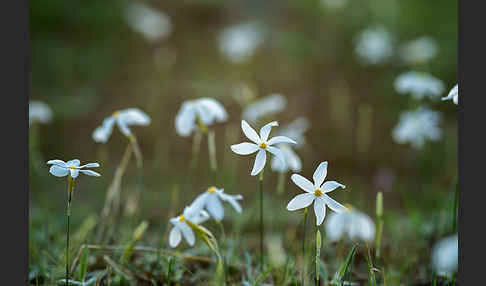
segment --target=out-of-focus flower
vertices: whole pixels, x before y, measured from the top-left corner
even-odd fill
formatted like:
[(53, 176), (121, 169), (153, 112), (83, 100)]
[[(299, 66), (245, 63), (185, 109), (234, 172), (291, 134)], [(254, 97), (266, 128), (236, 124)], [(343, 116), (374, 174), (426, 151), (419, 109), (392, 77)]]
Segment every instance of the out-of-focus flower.
[(432, 264), (437, 274), (445, 276), (449, 276), (457, 271), (458, 261), (458, 235), (456, 234), (445, 238), (437, 243), (434, 247), (432, 251)]
[(324, 182), (327, 175), (327, 171), (328, 162), (321, 162), (313, 174), (313, 178), (314, 184), (299, 174), (293, 174), (291, 177), (292, 181), (300, 188), (307, 193), (298, 195), (289, 202), (286, 210), (293, 211), (307, 207), (314, 202), (314, 211), (316, 218), (316, 225), (321, 225), (325, 217), (326, 211), (326, 205), (332, 210), (336, 212), (341, 212), (346, 210), (346, 207), (345, 207), (325, 194), (340, 187), (344, 189), (346, 186), (335, 181), (330, 181)]
[(347, 234), (349, 239), (352, 241), (359, 240), (366, 242), (372, 241), (375, 236), (375, 225), (373, 221), (369, 216), (350, 207), (347, 207), (348, 211), (337, 213), (332, 213), (328, 219), (325, 226), (327, 237), (332, 241), (336, 241), (340, 239), (343, 235)]
[(224, 209), (223, 205), (221, 201), (229, 202), (238, 213), (241, 213), (242, 209), (238, 201), (243, 199), (243, 195), (229, 195), (224, 193), (224, 189), (219, 189), (215, 187), (210, 187), (207, 191), (197, 197), (192, 204), (196, 208), (205, 208), (214, 219), (218, 220), (222, 220), (224, 216)]
[(176, 131), (180, 136), (187, 137), (197, 128), (198, 124), (197, 120), (200, 120), (206, 127), (216, 122), (224, 122), (227, 118), (227, 113), (223, 105), (213, 98), (201, 98), (194, 100), (184, 101), (176, 116), (175, 123)]
[(394, 82), (394, 87), (396, 91), (401, 94), (410, 94), (413, 98), (417, 99), (421, 99), (427, 96), (433, 99), (438, 98), (444, 91), (445, 87), (442, 81), (435, 77), (430, 74), (423, 72), (412, 71), (408, 71), (399, 75)]
[(283, 243), (281, 235), (275, 234), (268, 236), (268, 255), (270, 263), (275, 267), (283, 266), (286, 262), (286, 252), (283, 246)]
[(110, 136), (114, 125), (116, 123), (120, 130), (125, 136), (129, 137), (131, 136), (131, 132), (128, 126), (133, 125), (139, 125), (146, 126), (150, 124), (151, 120), (149, 116), (145, 113), (139, 109), (134, 108), (127, 109), (116, 111), (110, 116), (104, 119), (102, 125), (95, 129), (92, 135), (93, 140), (97, 142), (106, 143)]
[(289, 138), (284, 136), (276, 136), (270, 139), (268, 139), (272, 127), (278, 126), (278, 122), (274, 121), (263, 126), (260, 130), (260, 135), (258, 135), (254, 129), (243, 119), (241, 125), (244, 135), (254, 143), (245, 142), (231, 146), (231, 150), (237, 154), (242, 155), (247, 155), (252, 154), (258, 151), (251, 174), (253, 176), (259, 174), (265, 166), (266, 162), (266, 151), (271, 153), (283, 162), (286, 162), (282, 151), (278, 148), (271, 145), (277, 145), (283, 143), (292, 144), (296, 144), (296, 142)]
[(308, 119), (304, 117), (299, 117), (290, 123), (286, 125), (284, 125), (278, 130), (276, 134), (279, 135), (286, 136), (296, 141), (297, 142), (296, 147), (300, 147), (304, 145), (306, 141), (304, 134), (309, 129), (310, 125), (310, 123)]
[(286, 173), (290, 170), (296, 172), (301, 171), (302, 165), (301, 159), (299, 157), (292, 149), (289, 145), (285, 144), (279, 144), (278, 147), (281, 150), (285, 160), (285, 162), (283, 162), (276, 157), (272, 157), (271, 166), (272, 170), (282, 173)]
[(73, 179), (77, 178), (80, 172), (86, 175), (91, 176), (97, 176), (95, 177), (101, 176), (100, 174), (91, 170), (84, 170), (84, 168), (92, 168), (101, 166), (97, 163), (90, 163), (80, 166), (80, 160), (76, 159), (65, 162), (61, 160), (55, 159), (56, 160), (51, 160), (46, 163), (51, 165), (49, 172), (53, 175), (59, 177), (63, 177), (69, 174)]
[(170, 221), (174, 226), (170, 232), (169, 237), (169, 245), (174, 248), (179, 245), (183, 236), (188, 244), (192, 247), (195, 243), (195, 236), (194, 232), (187, 222), (188, 221), (194, 224), (198, 225), (202, 223), (210, 218), (209, 214), (205, 211), (195, 207), (192, 205), (185, 208), (182, 215), (170, 219)]
[(42, 102), (38, 101), (30, 101), (29, 104), (29, 125), (33, 123), (38, 122), (44, 124), (45, 124), (49, 123), (52, 119), (52, 111), (50, 107), (46, 104)]
[(149, 41), (153, 42), (167, 38), (170, 34), (172, 30), (172, 25), (169, 17), (165, 13), (156, 10), (144, 4), (140, 3), (131, 3), (126, 9), (125, 14), (125, 18), (129, 26), (136, 31), (142, 34)]
[(441, 115), (439, 112), (431, 110), (424, 106), (420, 106), (415, 110), (404, 111), (400, 116), (399, 122), (394, 128), (392, 132), (393, 139), (400, 144), (410, 143), (413, 148), (420, 149), (427, 140), (434, 141), (438, 141), (441, 137), (441, 130), (438, 125), (441, 121)]
[(327, 7), (329, 8), (336, 9), (344, 7), (347, 3), (347, 0), (321, 0), (321, 3)]
[(443, 97), (442, 100), (452, 100), (457, 106), (458, 104), (458, 84), (456, 84), (450, 91), (447, 97)]
[(413, 64), (424, 63), (436, 56), (438, 50), (436, 41), (432, 37), (428, 36), (423, 36), (409, 42), (400, 48), (400, 56), (406, 63)]
[(377, 27), (373, 28), (368, 28), (363, 31), (357, 36), (356, 41), (355, 51), (358, 57), (366, 64), (381, 64), (385, 62), (391, 58), (393, 54), (392, 36), (390, 34), (385, 28), (381, 27)]
[(282, 111), (286, 107), (287, 103), (287, 99), (280, 94), (271, 94), (250, 104), (243, 110), (242, 114), (242, 118), (249, 121), (251, 123), (255, 123), (262, 117), (276, 114)]
[(237, 63), (243, 62), (249, 59), (254, 53), (256, 49), (260, 46), (264, 39), (258, 25), (251, 23), (248, 23), (226, 28), (222, 31), (219, 37), (219, 50), (229, 61)]

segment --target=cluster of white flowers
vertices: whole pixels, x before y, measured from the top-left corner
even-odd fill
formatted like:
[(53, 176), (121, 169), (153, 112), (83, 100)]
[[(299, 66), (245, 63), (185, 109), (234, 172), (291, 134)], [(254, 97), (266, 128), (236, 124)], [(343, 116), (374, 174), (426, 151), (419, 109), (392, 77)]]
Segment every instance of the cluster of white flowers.
[(198, 120), (206, 126), (211, 125), (216, 122), (223, 122), (227, 120), (227, 113), (223, 105), (213, 98), (201, 98), (194, 100), (184, 101), (176, 116), (175, 123), (176, 132), (181, 136), (186, 137), (190, 135), (198, 126)]
[(40, 101), (30, 101), (29, 104), (29, 125), (36, 122), (40, 123), (45, 124), (49, 123), (52, 119), (52, 111), (50, 107), (46, 104)]
[(246, 106), (242, 113), (242, 118), (249, 121), (251, 123), (257, 123), (259, 119), (265, 116), (269, 116), (274, 115), (284, 110), (287, 104), (287, 99), (279, 93), (275, 93), (269, 95), (249, 104), (250, 105)]
[(414, 64), (423, 63), (428, 61), (433, 58), (437, 54), (438, 50), (437, 45), (435, 39), (429, 36), (423, 36), (409, 42), (404, 45), (400, 48), (400, 56), (402, 60), (409, 64)]
[(140, 33), (148, 40), (154, 42), (159, 40), (166, 39), (170, 34), (172, 30), (172, 26), (170, 18), (164, 13), (148, 6), (142, 3), (131, 3), (126, 9), (125, 14), (125, 18), (129, 26), (134, 30)]
[(219, 47), (220, 51), (229, 61), (237, 63), (247, 61), (254, 54), (256, 50), (262, 43), (264, 38), (259, 25), (252, 23), (248, 23), (226, 28), (222, 31), (219, 37)]
[(419, 100), (428, 97), (434, 99), (438, 98), (444, 91), (445, 87), (442, 81), (428, 73), (415, 71), (410, 71), (403, 73), (396, 78), (394, 82), (394, 87), (396, 91), (401, 94), (410, 94), (414, 98)]
[(101, 126), (95, 129), (92, 135), (93, 140), (97, 142), (106, 143), (111, 135), (112, 134), (113, 126), (116, 124), (120, 130), (125, 136), (130, 137), (132, 133), (129, 128), (130, 125), (139, 125), (146, 126), (150, 124), (151, 120), (149, 116), (145, 113), (139, 109), (134, 108), (127, 109), (116, 111), (110, 116), (104, 119)]
[(366, 64), (381, 64), (389, 60), (393, 55), (393, 48), (392, 37), (390, 33), (383, 27), (375, 27), (373, 28), (368, 28), (364, 30), (357, 36), (356, 41), (355, 51), (358, 57)]
[(396, 142), (401, 144), (410, 143), (413, 148), (420, 149), (427, 140), (434, 141), (438, 141), (441, 137), (441, 130), (438, 125), (441, 121), (441, 115), (439, 112), (431, 110), (424, 106), (419, 106), (416, 110), (406, 111), (401, 114), (398, 124), (394, 128), (392, 134), (393, 137)]

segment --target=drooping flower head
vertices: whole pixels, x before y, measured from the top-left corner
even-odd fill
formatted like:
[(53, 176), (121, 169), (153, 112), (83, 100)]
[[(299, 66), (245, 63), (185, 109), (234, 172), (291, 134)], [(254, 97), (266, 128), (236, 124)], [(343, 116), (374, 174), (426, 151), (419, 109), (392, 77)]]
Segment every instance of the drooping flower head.
[(193, 204), (189, 206), (184, 208), (183, 214), (176, 217), (170, 219), (171, 224), (174, 226), (170, 232), (169, 237), (169, 245), (174, 248), (181, 242), (183, 236), (188, 244), (192, 247), (195, 243), (195, 235), (193, 230), (187, 222), (188, 221), (194, 224), (198, 225), (202, 223), (210, 218), (209, 214), (205, 211), (198, 207), (195, 208)]
[(142, 34), (148, 41), (155, 42), (155, 41), (167, 38), (170, 34), (172, 30), (172, 25), (169, 17), (164, 13), (148, 6), (142, 3), (132, 3), (126, 8), (125, 15), (126, 20), (128, 25), (134, 30)]
[(133, 125), (137, 125), (146, 126), (150, 124), (151, 120), (149, 116), (138, 108), (130, 108), (127, 109), (116, 111), (110, 116), (104, 119), (102, 125), (96, 128), (92, 134), (93, 140), (97, 142), (106, 143), (112, 133), (113, 127), (116, 124), (121, 132), (127, 137), (130, 137), (132, 133), (128, 126)]
[(357, 55), (362, 62), (366, 64), (373, 64), (371, 65), (381, 64), (387, 61), (392, 57), (393, 53), (392, 36), (385, 28), (380, 26), (381, 27), (368, 28), (364, 30), (357, 36), (356, 41), (355, 51)]
[(342, 212), (346, 210), (346, 207), (345, 207), (327, 195), (327, 193), (332, 191), (340, 187), (344, 189), (346, 186), (335, 181), (330, 181), (324, 182), (327, 175), (327, 170), (328, 162), (326, 161), (319, 164), (313, 175), (314, 184), (299, 174), (293, 174), (291, 177), (292, 181), (300, 188), (306, 192), (306, 193), (298, 195), (289, 202), (286, 210), (293, 211), (307, 207), (314, 202), (314, 212), (316, 216), (316, 225), (321, 225), (326, 215), (326, 205), (332, 210), (336, 212)]
[(372, 241), (375, 236), (375, 225), (372, 219), (367, 215), (348, 206), (346, 211), (338, 213), (332, 213), (326, 222), (325, 226), (327, 237), (332, 241), (336, 241), (346, 234), (351, 241), (360, 240), (366, 242)]
[(418, 99), (423, 99), (424, 97), (428, 97), (432, 99), (437, 99), (444, 91), (445, 87), (442, 81), (435, 77), (430, 74), (423, 72), (411, 71), (403, 73), (396, 78), (394, 82), (394, 87), (396, 91), (401, 94), (410, 94), (413, 98)]
[(458, 105), (458, 84), (456, 84), (450, 91), (447, 97), (443, 97), (442, 100), (451, 100), (455, 103), (454, 104)]
[(216, 122), (223, 122), (227, 120), (228, 115), (223, 105), (213, 98), (201, 98), (194, 100), (184, 101), (176, 116), (175, 123), (176, 131), (180, 136), (187, 137), (198, 127), (198, 120), (206, 126), (211, 125)]
[(279, 144), (278, 147), (282, 152), (285, 162), (283, 162), (276, 157), (272, 157), (271, 166), (272, 170), (282, 173), (286, 173), (290, 170), (296, 172), (301, 171), (302, 163), (300, 158), (292, 149), (289, 144)]
[(250, 105), (246, 106), (242, 113), (242, 118), (249, 121), (251, 123), (257, 123), (259, 119), (265, 116), (269, 116), (274, 115), (284, 110), (287, 104), (287, 99), (280, 94), (276, 93), (269, 95), (249, 104)]
[(265, 166), (266, 162), (266, 153), (267, 151), (279, 158), (282, 162), (286, 162), (281, 150), (273, 145), (284, 143), (291, 144), (296, 144), (295, 141), (285, 136), (278, 136), (268, 139), (272, 127), (278, 126), (278, 122), (274, 121), (267, 124), (262, 127), (258, 136), (257, 132), (244, 120), (243, 119), (241, 125), (244, 135), (254, 143), (245, 142), (231, 146), (231, 150), (237, 154), (242, 155), (247, 155), (252, 154), (258, 151), (251, 174), (253, 176), (259, 174)]
[(93, 168), (101, 166), (97, 163), (90, 163), (80, 166), (80, 160), (76, 159), (65, 162), (61, 160), (55, 159), (56, 160), (51, 160), (46, 163), (51, 165), (49, 172), (53, 175), (59, 177), (63, 177), (69, 174), (72, 179), (77, 178), (80, 172), (86, 175), (91, 176), (97, 176), (95, 177), (101, 176), (100, 174), (91, 170), (87, 170), (84, 168)]
[(236, 63), (244, 62), (250, 59), (261, 44), (264, 38), (259, 26), (253, 22), (225, 28), (221, 33), (219, 37), (219, 51), (230, 61)]
[(42, 102), (38, 101), (30, 101), (29, 104), (29, 125), (33, 123), (38, 122), (44, 124), (46, 124), (50, 122), (52, 118), (52, 111), (50, 107), (46, 104)]
[(457, 271), (458, 261), (458, 235), (456, 234), (445, 238), (437, 243), (434, 247), (432, 251), (432, 265), (437, 273), (437, 274), (445, 276), (449, 276)]
[(229, 195), (224, 193), (224, 189), (219, 189), (213, 186), (208, 188), (206, 192), (198, 196), (192, 204), (196, 208), (202, 209), (205, 208), (214, 219), (218, 220), (222, 220), (224, 216), (224, 209), (222, 201), (230, 203), (237, 212), (241, 213), (242, 209), (238, 201), (243, 199), (243, 195)]
[(441, 121), (441, 114), (437, 111), (431, 110), (425, 106), (420, 106), (415, 110), (405, 111), (400, 116), (399, 122), (394, 128), (392, 134), (394, 140), (400, 144), (410, 143), (413, 148), (419, 149), (424, 145), (427, 140), (434, 141), (438, 141), (441, 137), (441, 131), (439, 124)]

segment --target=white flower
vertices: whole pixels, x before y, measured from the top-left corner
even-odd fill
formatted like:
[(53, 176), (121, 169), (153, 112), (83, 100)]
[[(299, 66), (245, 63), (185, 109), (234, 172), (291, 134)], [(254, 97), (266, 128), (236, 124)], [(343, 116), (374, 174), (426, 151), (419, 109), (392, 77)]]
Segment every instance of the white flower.
[(229, 202), (238, 213), (241, 213), (242, 209), (240, 205), (237, 200), (241, 200), (243, 199), (242, 195), (229, 195), (224, 193), (224, 189), (218, 189), (215, 187), (210, 187), (207, 191), (202, 194), (198, 196), (192, 204), (196, 208), (202, 209), (205, 208), (214, 219), (218, 220), (222, 220), (224, 216), (224, 208), (221, 201)]
[(167, 38), (170, 34), (172, 29), (172, 25), (169, 17), (165, 13), (156, 10), (144, 4), (140, 3), (134, 3), (129, 5), (126, 9), (125, 14), (125, 18), (129, 26), (136, 31), (140, 33), (148, 40), (153, 42), (162, 39)]
[(438, 126), (441, 120), (441, 115), (438, 111), (433, 111), (424, 106), (419, 106), (416, 110), (403, 112), (400, 116), (399, 123), (394, 128), (392, 132), (393, 139), (400, 144), (410, 143), (414, 149), (420, 149), (424, 144), (426, 140), (437, 141), (441, 138), (441, 130)]
[(197, 127), (197, 118), (199, 118), (204, 125), (208, 126), (216, 122), (224, 122), (227, 118), (227, 113), (224, 107), (216, 100), (212, 98), (201, 98), (194, 100), (184, 101), (176, 116), (175, 122), (176, 132), (181, 136), (185, 137), (190, 135)]
[(146, 126), (150, 124), (151, 120), (149, 116), (145, 113), (139, 109), (134, 108), (127, 109), (116, 111), (109, 117), (105, 118), (101, 126), (95, 129), (92, 135), (93, 139), (97, 142), (106, 143), (110, 136), (114, 125), (116, 123), (121, 132), (127, 137), (131, 136), (131, 132), (128, 126), (131, 125), (139, 125)]
[(377, 27), (373, 28), (368, 28), (363, 31), (357, 36), (356, 41), (355, 51), (358, 57), (366, 64), (380, 64), (385, 62), (391, 58), (393, 54), (392, 38), (389, 32), (385, 28), (381, 27)]
[(339, 213), (332, 213), (328, 219), (325, 226), (327, 236), (331, 241), (335, 241), (340, 239), (346, 233), (351, 241), (360, 240), (367, 242), (373, 240), (375, 236), (375, 225), (373, 221), (370, 217), (363, 213), (348, 207), (348, 211), (343, 212)]
[(292, 149), (289, 145), (285, 144), (279, 144), (278, 147), (281, 150), (285, 160), (285, 162), (283, 162), (276, 157), (273, 157), (271, 162), (271, 166), (272, 170), (282, 173), (284, 173), (290, 170), (297, 172), (301, 171), (302, 165), (301, 159), (299, 157)]
[(452, 99), (453, 102), (457, 105), (458, 105), (458, 84), (456, 84), (450, 91), (447, 97), (443, 97), (442, 100), (448, 100)]
[(56, 160), (51, 160), (46, 163), (51, 165), (49, 172), (53, 175), (59, 177), (63, 177), (69, 174), (73, 179), (77, 178), (80, 172), (86, 175), (93, 176), (97, 176), (95, 177), (101, 176), (100, 174), (91, 170), (84, 170), (84, 168), (93, 168), (101, 166), (97, 163), (90, 163), (80, 166), (80, 160), (76, 159), (65, 162), (61, 160), (55, 159)]
[(431, 37), (427, 36), (423, 36), (411, 41), (403, 46), (400, 50), (400, 55), (402, 59), (406, 62), (410, 64), (424, 63), (431, 59), (436, 55), (438, 50), (436, 41)]
[(300, 147), (304, 145), (306, 141), (304, 134), (309, 129), (310, 125), (310, 123), (308, 119), (304, 117), (299, 117), (295, 119), (295, 120), (288, 124), (281, 127), (276, 133), (278, 135), (286, 136), (296, 141), (297, 142), (296, 147)]
[(409, 94), (416, 99), (421, 99), (427, 96), (434, 99), (440, 96), (444, 91), (445, 87), (442, 81), (428, 73), (413, 71), (410, 71), (403, 73), (396, 78), (394, 82), (394, 87), (396, 91), (401, 94)]
[(341, 212), (346, 210), (346, 207), (345, 207), (325, 194), (332, 191), (339, 187), (345, 189), (344, 185), (335, 181), (330, 181), (324, 182), (327, 175), (327, 170), (328, 162), (326, 161), (319, 164), (313, 175), (314, 184), (299, 174), (294, 174), (290, 177), (294, 183), (307, 193), (298, 195), (289, 202), (286, 210), (293, 211), (307, 207), (314, 202), (314, 212), (316, 216), (316, 225), (321, 225), (325, 217), (326, 211), (326, 205), (332, 210), (336, 212)]
[(245, 142), (231, 146), (232, 151), (240, 155), (248, 155), (258, 151), (251, 174), (253, 176), (259, 174), (263, 169), (266, 163), (266, 151), (271, 153), (283, 162), (285, 162), (284, 156), (279, 148), (271, 146), (282, 143), (288, 143), (297, 144), (294, 140), (284, 136), (276, 136), (270, 139), (268, 139), (272, 127), (278, 126), (278, 122), (274, 121), (263, 126), (260, 130), (260, 135), (258, 135), (254, 129), (243, 119), (241, 125), (244, 135), (254, 143)]
[(182, 215), (170, 219), (170, 221), (174, 226), (170, 232), (169, 237), (169, 245), (174, 248), (179, 244), (183, 236), (189, 245), (192, 246), (195, 244), (195, 235), (192, 229), (187, 222), (188, 221), (194, 224), (198, 225), (205, 221), (209, 219), (209, 214), (205, 211), (195, 207), (192, 205), (185, 208)]
[(52, 118), (52, 111), (50, 107), (46, 104), (42, 102), (38, 101), (30, 101), (29, 104), (29, 125), (33, 123), (37, 122), (45, 124), (50, 122)]
[(458, 236), (459, 235), (455, 234), (444, 239), (437, 243), (434, 247), (432, 251), (432, 265), (439, 275), (449, 276), (450, 275), (457, 271), (458, 261)]
[(226, 58), (232, 62), (239, 63), (248, 60), (254, 53), (256, 49), (260, 46), (263, 41), (263, 36), (258, 25), (249, 23), (227, 28), (222, 31), (219, 37), (219, 50)]
[(285, 97), (280, 94), (274, 93), (256, 101), (250, 104), (243, 110), (242, 114), (242, 118), (249, 121), (251, 123), (255, 123), (262, 117), (268, 115), (273, 115), (282, 111), (287, 105), (287, 101)]
[(342, 8), (343, 7), (347, 4), (347, 0), (321, 0), (321, 3), (325, 5), (327, 7), (334, 9)]

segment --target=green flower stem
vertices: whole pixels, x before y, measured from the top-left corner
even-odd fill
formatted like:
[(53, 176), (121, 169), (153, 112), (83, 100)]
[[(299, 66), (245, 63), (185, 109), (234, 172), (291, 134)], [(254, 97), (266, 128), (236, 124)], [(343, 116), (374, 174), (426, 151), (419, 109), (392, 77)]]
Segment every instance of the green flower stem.
[(75, 180), (76, 179), (72, 178), (69, 174), (68, 179), (68, 198), (66, 215), (67, 219), (67, 229), (66, 250), (66, 285), (70, 286), (69, 285), (69, 249), (70, 225), (71, 205), (72, 196), (74, 188), (74, 184)]
[(320, 252), (322, 243), (322, 239), (320, 231), (317, 225), (316, 227), (317, 231), (316, 232), (316, 251), (315, 262), (316, 280), (316, 284), (314, 285), (318, 286), (319, 285), (320, 269)]
[(216, 175), (217, 167), (216, 149), (215, 138), (215, 134), (213, 130), (209, 131), (207, 136), (208, 144), (208, 148), (210, 164), (210, 167), (214, 175), (215, 173)]
[(383, 228), (383, 197), (382, 192), (378, 192), (376, 200), (376, 207), (377, 225), (376, 246), (376, 250), (375, 257), (379, 259), (381, 252), (381, 239)]
[(305, 284), (305, 264), (306, 266), (305, 260), (306, 262), (305, 256), (305, 250), (306, 250), (305, 246), (306, 238), (307, 222), (308, 212), (308, 208), (305, 208), (304, 211), (304, 215), (303, 230), (304, 228), (302, 243), (302, 267), (301, 280), (302, 286), (306, 285)]
[(259, 179), (260, 199), (260, 255), (261, 271), (263, 274), (264, 266), (264, 232), (263, 211), (263, 177), (264, 169), (260, 172)]
[(284, 193), (285, 181), (285, 173), (283, 172), (279, 172), (278, 177), (277, 190), (277, 194), (280, 195)]
[(202, 138), (202, 134), (200, 130), (198, 129), (197, 129), (194, 134), (192, 149), (192, 152), (191, 157), (192, 155), (191, 163), (190, 168), (191, 166), (191, 171), (194, 171), (196, 167), (198, 160), (198, 159), (200, 148)]

